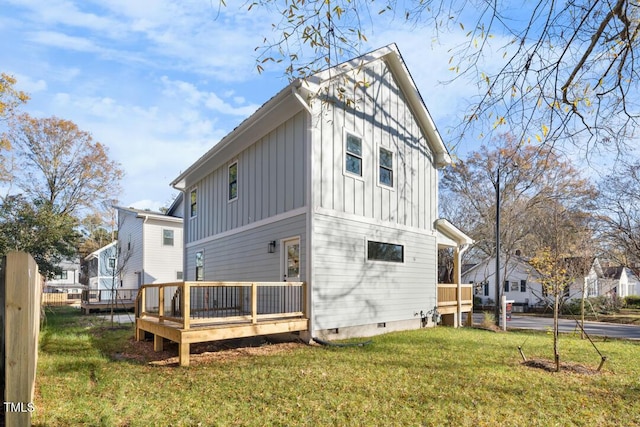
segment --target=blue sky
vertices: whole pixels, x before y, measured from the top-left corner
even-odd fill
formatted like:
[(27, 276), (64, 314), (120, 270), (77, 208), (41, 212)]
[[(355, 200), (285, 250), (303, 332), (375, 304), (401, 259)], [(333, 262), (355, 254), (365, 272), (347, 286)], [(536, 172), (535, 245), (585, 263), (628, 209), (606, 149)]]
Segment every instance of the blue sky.
[[(176, 192), (169, 183), (257, 108), (288, 83), (281, 68), (272, 65), (263, 75), (256, 72), (254, 50), (270, 32), (271, 25), (277, 18), (260, 9), (250, 11), (231, 5), (219, 11), (217, 1), (205, 0), (170, 1), (160, 0), (50, 0), (45, 2), (33, 0), (4, 0), (0, 15), (0, 36), (5, 42), (0, 50), (0, 70), (18, 78), (18, 88), (29, 93), (32, 98), (23, 110), (39, 117), (55, 116), (73, 121), (109, 148), (111, 157), (122, 165), (125, 175), (120, 205), (154, 209), (168, 205)], [(473, 85), (462, 81), (445, 87), (440, 82), (451, 78), (448, 45), (434, 44), (428, 30), (417, 30), (399, 21), (381, 26), (368, 34), (368, 50), (396, 42), (445, 141), (448, 127), (456, 123), (464, 114), (462, 109), (475, 89)], [(454, 33), (445, 40), (452, 45), (463, 36)]]

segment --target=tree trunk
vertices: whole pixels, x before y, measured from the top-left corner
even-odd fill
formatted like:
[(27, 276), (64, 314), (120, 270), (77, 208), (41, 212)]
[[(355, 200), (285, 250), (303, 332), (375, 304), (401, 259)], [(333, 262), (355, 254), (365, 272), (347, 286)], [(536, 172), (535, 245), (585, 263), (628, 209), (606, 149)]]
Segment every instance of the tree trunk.
[[(586, 290), (583, 284), (583, 288), (581, 302), (581, 310), (580, 308), (581, 315), (581, 319), (580, 323), (581, 329), (581, 339), (585, 339), (584, 325), (585, 317), (585, 296)], [(586, 285), (586, 280), (585, 283)]]
[(556, 372), (560, 372), (560, 359), (558, 346), (559, 318), (559, 303), (560, 297), (558, 288), (556, 290), (554, 300), (554, 329), (553, 333), (554, 347), (554, 356), (556, 367)]

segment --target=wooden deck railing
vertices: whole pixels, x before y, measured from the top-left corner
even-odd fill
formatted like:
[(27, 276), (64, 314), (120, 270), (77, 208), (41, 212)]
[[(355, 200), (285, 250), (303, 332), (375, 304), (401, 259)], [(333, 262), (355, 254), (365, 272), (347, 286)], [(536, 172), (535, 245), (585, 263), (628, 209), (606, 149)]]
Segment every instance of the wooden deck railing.
[(107, 303), (112, 301), (132, 301), (136, 299), (138, 289), (124, 289), (118, 288), (113, 290), (108, 289), (90, 290), (83, 290), (81, 299), (83, 303)]
[(305, 317), (305, 289), (304, 282), (175, 282), (169, 283), (143, 285), (138, 294), (135, 305), (137, 318), (150, 317), (162, 322), (167, 321), (179, 323), (182, 329), (188, 330), (192, 325), (198, 325), (222, 323), (250, 323), (255, 324), (263, 320)]
[[(458, 284), (438, 284), (438, 290), (437, 295), (438, 307), (453, 306), (458, 304)], [(462, 305), (468, 305), (473, 303), (472, 284), (461, 284), (461, 292), (460, 301)]]

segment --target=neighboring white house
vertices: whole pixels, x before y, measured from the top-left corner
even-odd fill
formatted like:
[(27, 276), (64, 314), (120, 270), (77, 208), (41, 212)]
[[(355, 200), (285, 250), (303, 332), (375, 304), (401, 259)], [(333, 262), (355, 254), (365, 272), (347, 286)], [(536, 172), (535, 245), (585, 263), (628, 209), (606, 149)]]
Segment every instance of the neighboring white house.
[(304, 281), (307, 285), (307, 310), (310, 336), (334, 338), (371, 335), (422, 326), (421, 312), (432, 312), (437, 305), (437, 245), (464, 246), (472, 241), (449, 223), (438, 221), (438, 169), (450, 164), (450, 157), (396, 46), (390, 45), (287, 86), (231, 132), (171, 183), (184, 193), (185, 279), (214, 281)]
[[(173, 282), (183, 280), (183, 219), (175, 215), (175, 211), (171, 209), (166, 213), (155, 212), (130, 208), (116, 207), (118, 214), (118, 266), (119, 286), (124, 289), (138, 289), (143, 284), (149, 284), (163, 282)], [(180, 201), (175, 201), (171, 208), (178, 207)]]
[(603, 295), (613, 295), (622, 298), (632, 295), (637, 295), (639, 290), (637, 289), (638, 279), (628, 267), (617, 266), (613, 267), (603, 267), (601, 283), (602, 283), (601, 291)]
[[(500, 297), (505, 296), (507, 300), (514, 301), (516, 307), (520, 306), (529, 307), (544, 305), (545, 300), (537, 271), (532, 267), (526, 259), (516, 255), (511, 255), (508, 260), (501, 256), (500, 267)], [(474, 287), (474, 296), (480, 299), (483, 305), (494, 305), (496, 296), (495, 289), (495, 278), (496, 260), (495, 256), (486, 259), (463, 272), (462, 277), (463, 283), (472, 283)]]
[(85, 287), (80, 282), (80, 263), (78, 259), (74, 260), (66, 260), (59, 263), (58, 267), (62, 270), (51, 279), (47, 279), (45, 283), (44, 292), (49, 293), (66, 293), (79, 295)]

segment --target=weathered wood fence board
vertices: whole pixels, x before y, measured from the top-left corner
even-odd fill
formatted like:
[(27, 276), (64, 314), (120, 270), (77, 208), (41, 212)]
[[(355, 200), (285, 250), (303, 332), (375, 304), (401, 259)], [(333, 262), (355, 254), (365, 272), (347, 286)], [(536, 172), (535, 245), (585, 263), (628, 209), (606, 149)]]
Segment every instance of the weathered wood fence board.
[(2, 327), (2, 357), (0, 357), (1, 373), (4, 389), (4, 402), (3, 407), (5, 426), (31, 426), (31, 413), (34, 409), (33, 402), (34, 397), (40, 321), (41, 281), (37, 265), (33, 258), (26, 253), (12, 252), (4, 257), (0, 277), (0, 301), (0, 323)]

